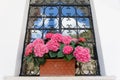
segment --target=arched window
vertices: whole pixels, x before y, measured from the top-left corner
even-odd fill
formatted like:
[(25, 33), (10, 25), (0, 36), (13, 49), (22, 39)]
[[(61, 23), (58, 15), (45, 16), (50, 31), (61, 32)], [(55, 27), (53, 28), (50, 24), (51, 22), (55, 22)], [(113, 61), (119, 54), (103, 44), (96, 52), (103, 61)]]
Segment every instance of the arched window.
[[(49, 32), (57, 33), (57, 32), (62, 34), (65, 35), (69, 35), (76, 38), (82, 37), (86, 38), (87, 42), (85, 43), (90, 47), (92, 55), (92, 59), (89, 63), (83, 64), (78, 64), (76, 61), (76, 69), (75, 74), (76, 76), (87, 75), (92, 75), (92, 76), (96, 75), (100, 75), (100, 72), (98, 58), (96, 48), (96, 44), (95, 39), (93, 22), (92, 17), (90, 2), (89, 0), (31, 0), (30, 3), (29, 8), (28, 19), (26, 29), (26, 33), (23, 52), (23, 57), (24, 57), (24, 51), (27, 44), (31, 42), (37, 38), (45, 38), (45, 34)], [(33, 67), (35, 66), (31, 63), (26, 63), (22, 57), (22, 64), (20, 74), (22, 76), (38, 76), (39, 74), (39, 67)]]

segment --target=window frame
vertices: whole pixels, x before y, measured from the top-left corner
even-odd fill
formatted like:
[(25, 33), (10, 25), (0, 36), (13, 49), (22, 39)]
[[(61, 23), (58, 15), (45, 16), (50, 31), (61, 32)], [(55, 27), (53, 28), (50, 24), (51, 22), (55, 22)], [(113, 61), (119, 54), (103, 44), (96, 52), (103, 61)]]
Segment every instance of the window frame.
[[(30, 0), (26, 1), (26, 8), (24, 9), (27, 9), (23, 12), (25, 12), (24, 17), (23, 28), (21, 32), (21, 39), (19, 43), (18, 56), (17, 57), (16, 69), (15, 74), (20, 75), (18, 76), (23, 76), (25, 75), (21, 75), (21, 71), (23, 62), (22, 62), (24, 54), (25, 46), (25, 45), (24, 41), (25, 43), (25, 39), (27, 31), (25, 30), (27, 30), (26, 23), (28, 23), (28, 19), (29, 15), (28, 16), (29, 12), (29, 5), (30, 1), (28, 1)], [(93, 27), (94, 31), (93, 29), (94, 32), (94, 35), (95, 39), (97, 55), (96, 55), (98, 59), (97, 61), (99, 62), (97, 62), (100, 70), (100, 75), (105, 75), (104, 65), (103, 60), (102, 52), (100, 43), (99, 34), (97, 26), (96, 18), (95, 15), (96, 17), (95, 12), (94, 5), (92, 0), (90, 0), (91, 11), (92, 17), (92, 22), (93, 20), (92, 25), (97, 27)], [(19, 66), (17, 63), (20, 63)], [(20, 43), (24, 43), (24, 44), (22, 44)]]

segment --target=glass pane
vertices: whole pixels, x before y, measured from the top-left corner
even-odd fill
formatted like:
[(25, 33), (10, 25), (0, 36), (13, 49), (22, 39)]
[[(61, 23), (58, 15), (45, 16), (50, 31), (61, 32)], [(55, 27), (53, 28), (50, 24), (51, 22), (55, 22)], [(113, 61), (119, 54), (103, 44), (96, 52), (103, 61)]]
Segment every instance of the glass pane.
[(34, 25), (34, 21), (37, 19), (33, 18), (29, 18), (28, 24), (28, 28), (32, 28)]
[(80, 30), (78, 31), (79, 33), (79, 37), (84, 37), (87, 41), (88, 42), (94, 42), (93, 33), (91, 30)]
[(65, 16), (75, 16), (76, 15), (75, 12), (75, 8), (72, 6), (68, 6), (66, 7), (62, 7), (62, 15)]
[(89, 0), (76, 0), (77, 3), (82, 4), (90, 4)]
[(58, 7), (54, 7), (50, 6), (52, 7), (47, 6), (46, 8), (45, 6), (45, 14), (43, 15), (50, 16), (57, 16), (58, 14)]
[(56, 18), (45, 18), (44, 21), (44, 28), (50, 28), (54, 29), (59, 28), (58, 26), (59, 22), (58, 24), (58, 19)]
[(39, 75), (39, 67), (38, 66), (34, 66), (34, 62), (33, 61), (31, 62), (26, 62), (24, 59), (23, 64), (22, 73), (21, 74), (26, 76), (29, 75), (27, 76), (34, 75)]
[(42, 38), (42, 31), (38, 30), (31, 30), (31, 36), (30, 40), (31, 42), (37, 38)]
[(42, 30), (43, 32), (43, 39), (45, 39), (45, 35), (48, 33), (59, 33), (59, 30), (54, 30), (50, 29), (52, 30)]
[(62, 18), (62, 28), (78, 28), (76, 26), (76, 22), (75, 18)]
[(58, 7), (48, 6), (44, 6), (46, 7), (31, 7), (30, 10), (30, 16), (43, 16), (41, 17), (50, 16), (58, 16)]
[(96, 75), (98, 70), (96, 69), (98, 69), (97, 66), (98, 66), (97, 61), (92, 59), (90, 62), (86, 63), (81, 63), (77, 62), (76, 65), (76, 73), (75, 71), (76, 75)]
[(77, 38), (77, 30), (62, 30), (62, 34), (66, 36), (71, 36), (73, 38)]
[(77, 15), (80, 16), (89, 16), (90, 12), (89, 14), (89, 11), (87, 7), (76, 7), (77, 11)]
[(31, 3), (41, 3), (45, 0), (31, 0)]
[(61, 2), (58, 0), (31, 0), (31, 4), (35, 3), (38, 4), (42, 4), (40, 3), (45, 4), (54, 4), (58, 3), (62, 4), (60, 3), (67, 4), (75, 4), (73, 3), (79, 4), (77, 3), (82, 4), (90, 4), (89, 0), (61, 0)]
[(42, 16), (43, 15), (43, 11), (44, 7), (30, 7), (30, 16)]
[(77, 18), (77, 23), (79, 28), (90, 28), (90, 23), (89, 18)]
[(56, 18), (29, 18), (28, 25), (29, 28), (39, 29), (48, 28), (56, 29), (60, 27), (58, 27), (59, 22), (58, 24), (58, 19)]
[(43, 28), (43, 18), (29, 18), (28, 26), (29, 28), (40, 29), (38, 28)]
[(91, 56), (93, 59), (96, 59), (95, 53), (96, 55), (95, 48), (94, 50), (95, 43), (91, 42), (90, 43), (88, 42), (84, 44), (88, 47), (89, 47)]
[(58, 3), (59, 0), (47, 0), (45, 1), (49, 4), (53, 4)]
[(72, 4), (75, 0), (61, 0), (63, 3), (68, 4)]

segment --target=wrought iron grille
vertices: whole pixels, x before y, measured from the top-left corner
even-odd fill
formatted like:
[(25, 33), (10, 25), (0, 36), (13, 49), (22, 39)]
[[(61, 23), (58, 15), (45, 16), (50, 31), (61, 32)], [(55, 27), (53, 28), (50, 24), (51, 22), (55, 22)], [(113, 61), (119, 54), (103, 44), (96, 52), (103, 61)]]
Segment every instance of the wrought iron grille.
[(26, 29), (26, 34), (24, 44), (23, 55), (22, 60), (22, 64), (20, 74), (20, 76), (39, 76), (39, 67), (36, 67), (32, 64), (34, 63), (26, 63), (26, 61), (24, 61), (24, 52), (26, 45), (34, 40), (34, 39), (39, 38), (44, 38), (46, 33), (50, 32), (54, 32), (54, 33), (58, 32), (63, 34), (64, 35), (69, 35), (77, 38), (82, 37), (86, 38), (87, 42), (85, 43), (90, 47), (92, 55), (92, 59), (89, 63), (85, 64), (76, 62), (76, 76), (93, 76), (100, 75), (100, 72), (98, 58), (96, 48), (95, 36), (94, 32), (92, 16), (90, 4), (90, 1), (88, 0), (31, 0), (29, 6), (28, 19)]

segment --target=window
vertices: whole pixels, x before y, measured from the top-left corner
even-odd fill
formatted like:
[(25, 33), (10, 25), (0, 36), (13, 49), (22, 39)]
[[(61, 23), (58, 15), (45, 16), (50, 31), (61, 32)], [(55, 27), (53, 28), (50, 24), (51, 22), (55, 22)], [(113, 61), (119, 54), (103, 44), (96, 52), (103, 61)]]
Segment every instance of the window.
[[(29, 8), (28, 19), (26, 29), (26, 33), (23, 52), (23, 57), (24, 57), (24, 51), (27, 44), (31, 42), (37, 38), (45, 38), (45, 34), (49, 32), (58, 33), (56, 32), (61, 33), (64, 35), (69, 35), (76, 38), (82, 37), (86, 38), (87, 42), (85, 43), (90, 47), (92, 55), (92, 60), (88, 63), (85, 64), (81, 63), (82, 64), (76, 62), (76, 70), (75, 74), (76, 76), (93, 75), (100, 75), (100, 72), (98, 58), (96, 48), (95, 36), (94, 32), (94, 28), (92, 19), (92, 15), (91, 11), (90, 2), (89, 0), (31, 0), (30, 3)], [(39, 76), (39, 67), (36, 67), (32, 64), (34, 63), (26, 63), (22, 57), (22, 63), (20, 75), (23, 76)]]

